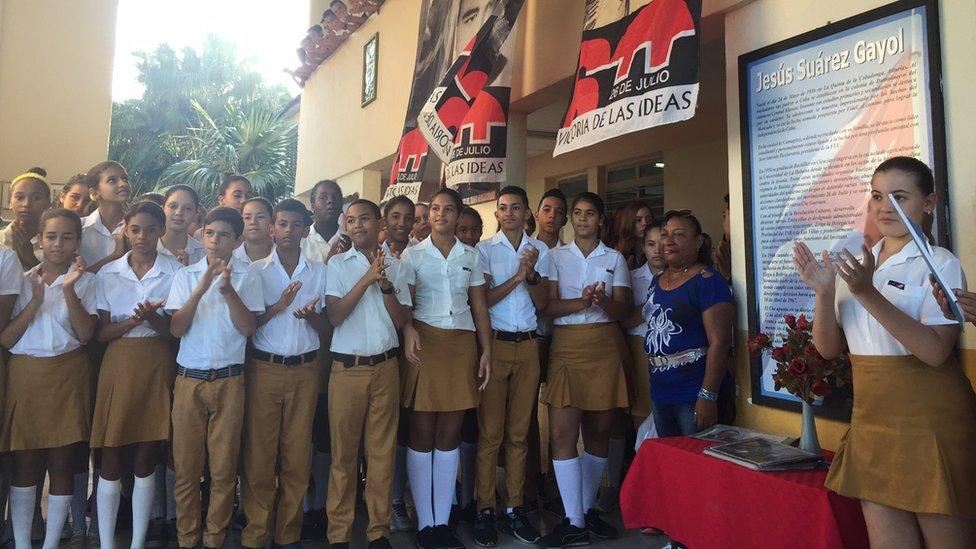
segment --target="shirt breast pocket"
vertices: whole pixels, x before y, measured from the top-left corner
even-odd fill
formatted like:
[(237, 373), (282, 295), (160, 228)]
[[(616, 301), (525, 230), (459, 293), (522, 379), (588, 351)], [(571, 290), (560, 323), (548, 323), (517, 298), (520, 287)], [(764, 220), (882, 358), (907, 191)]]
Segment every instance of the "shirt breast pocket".
[(470, 283), (470, 278), (472, 274), (472, 270), (469, 266), (460, 264), (450, 265), (448, 269), (452, 292), (457, 295), (466, 293)]
[(897, 283), (894, 281), (890, 281), (882, 287), (881, 294), (899, 309), (915, 320), (920, 318), (921, 310), (926, 294), (931, 289), (925, 285), (916, 285)]

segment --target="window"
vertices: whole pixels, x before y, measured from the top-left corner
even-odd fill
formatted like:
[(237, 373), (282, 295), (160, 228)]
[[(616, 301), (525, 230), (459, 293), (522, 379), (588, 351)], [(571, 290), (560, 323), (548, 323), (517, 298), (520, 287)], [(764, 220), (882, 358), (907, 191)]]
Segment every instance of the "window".
[(605, 198), (608, 216), (612, 216), (616, 209), (635, 199), (643, 200), (650, 205), (652, 215), (656, 218), (663, 216), (664, 211), (663, 200), (663, 185), (664, 163), (659, 159), (646, 159), (639, 162), (616, 167), (607, 168), (607, 194)]

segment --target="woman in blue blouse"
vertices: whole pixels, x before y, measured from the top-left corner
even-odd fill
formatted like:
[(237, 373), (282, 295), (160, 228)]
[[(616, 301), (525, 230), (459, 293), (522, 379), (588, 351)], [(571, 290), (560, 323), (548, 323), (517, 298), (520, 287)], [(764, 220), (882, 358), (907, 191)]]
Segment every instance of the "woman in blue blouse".
[(717, 423), (719, 393), (731, 396), (732, 382), (726, 366), (732, 339), (733, 303), (727, 281), (711, 266), (710, 255), (699, 221), (687, 210), (667, 212), (661, 230), (661, 243), (667, 268), (652, 280), (647, 300), (642, 309), (646, 328), (645, 346), (649, 359), (651, 394), (655, 423), (659, 436), (689, 435)]

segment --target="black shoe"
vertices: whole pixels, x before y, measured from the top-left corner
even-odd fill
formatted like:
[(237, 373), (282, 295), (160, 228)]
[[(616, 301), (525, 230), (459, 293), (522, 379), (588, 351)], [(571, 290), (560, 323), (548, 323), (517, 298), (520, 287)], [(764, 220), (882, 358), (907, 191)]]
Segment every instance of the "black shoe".
[(474, 539), (477, 545), (484, 547), (493, 547), (497, 545), (497, 534), (495, 520), (494, 510), (490, 508), (486, 508), (479, 512), (474, 527)]
[(178, 542), (178, 535), (175, 518), (174, 520), (167, 520), (164, 524), (164, 534), (167, 541), (167, 547), (174, 548), (179, 547)]
[(559, 548), (589, 545), (591, 541), (590, 533), (588, 530), (576, 527), (571, 524), (568, 519), (564, 519), (559, 525), (548, 534), (538, 539), (536, 545), (548, 548)]
[(515, 507), (510, 515), (506, 515), (500, 522), (502, 530), (506, 533), (525, 543), (532, 544), (536, 543), (541, 537), (539, 532), (527, 517), (525, 509), (521, 507)]
[(586, 512), (585, 519), (586, 530), (588, 530), (593, 537), (602, 540), (616, 539), (619, 534), (617, 529), (602, 519), (598, 510), (594, 508)]
[(374, 540), (370, 541), (368, 545), (368, 549), (392, 549), (390, 541), (388, 537), (381, 537)]
[(151, 519), (148, 526), (146, 535), (145, 546), (148, 549), (157, 549), (165, 547), (167, 544), (167, 540), (165, 528), (165, 521), (159, 517), (155, 519)]
[(428, 526), (418, 531), (415, 537), (416, 545), (419, 549), (444, 549), (444, 545), (434, 527)]
[(438, 525), (433, 527), (434, 531), (441, 543), (441, 547), (444, 549), (465, 549), (465, 545), (460, 541), (448, 525)]
[(350, 545), (349, 542), (340, 542), (338, 543), (330, 543), (329, 548), (332, 549), (349, 549)]
[(476, 503), (473, 499), (469, 504), (462, 509), (459, 514), (459, 518), (461, 522), (467, 522), (473, 524), (478, 520), (478, 511), (476, 507)]
[(310, 510), (304, 513), (300, 533), (300, 537), (302, 541), (311, 542), (320, 542), (325, 540), (324, 509)]

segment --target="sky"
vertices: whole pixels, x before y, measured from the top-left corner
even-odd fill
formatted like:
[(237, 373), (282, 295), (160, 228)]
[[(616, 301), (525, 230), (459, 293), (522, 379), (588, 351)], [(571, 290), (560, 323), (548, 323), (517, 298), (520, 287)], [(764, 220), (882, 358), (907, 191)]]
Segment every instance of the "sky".
[(308, 0), (118, 0), (115, 61), (113, 71), (112, 98), (118, 100), (141, 97), (144, 88), (137, 81), (136, 61), (131, 52), (153, 50), (161, 43), (167, 43), (179, 52), (187, 45), (199, 50), (208, 34), (214, 34), (237, 45), (239, 58), (253, 58), (254, 68), (270, 83), (283, 83), (291, 93), (297, 95), (300, 89), (282, 69), (298, 66), (295, 51), (308, 26)]

